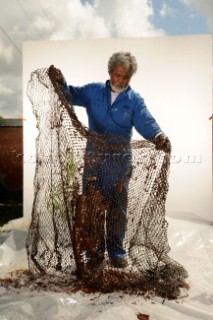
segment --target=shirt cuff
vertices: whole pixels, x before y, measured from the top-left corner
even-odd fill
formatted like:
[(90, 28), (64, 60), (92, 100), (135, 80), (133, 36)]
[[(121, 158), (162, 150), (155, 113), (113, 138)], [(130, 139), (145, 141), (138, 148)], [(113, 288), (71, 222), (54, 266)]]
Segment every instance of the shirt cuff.
[(157, 133), (154, 138), (155, 140), (159, 135), (164, 134), (162, 131), (158, 133)]

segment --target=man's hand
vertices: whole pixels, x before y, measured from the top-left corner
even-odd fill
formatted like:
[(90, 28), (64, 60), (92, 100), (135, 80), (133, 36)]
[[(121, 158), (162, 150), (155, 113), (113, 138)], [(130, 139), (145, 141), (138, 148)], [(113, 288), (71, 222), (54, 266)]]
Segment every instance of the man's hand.
[(171, 153), (171, 149), (172, 149), (170, 141), (168, 137), (163, 133), (162, 133), (158, 135), (154, 140), (155, 145), (157, 150), (162, 150), (167, 153)]
[(49, 68), (49, 75), (51, 79), (51, 80), (56, 82), (60, 85), (63, 86), (64, 82), (65, 84), (65, 79), (63, 75), (60, 70), (60, 69), (55, 68), (52, 64)]

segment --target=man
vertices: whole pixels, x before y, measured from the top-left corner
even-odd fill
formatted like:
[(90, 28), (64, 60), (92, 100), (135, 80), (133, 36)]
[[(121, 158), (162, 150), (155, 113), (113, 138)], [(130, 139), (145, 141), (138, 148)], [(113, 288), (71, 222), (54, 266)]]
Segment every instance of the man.
[[(87, 112), (89, 123), (89, 129), (101, 134), (120, 136), (128, 144), (131, 139), (133, 126), (140, 133), (142, 137), (155, 143), (157, 149), (163, 150), (166, 152), (171, 152), (171, 145), (169, 140), (163, 132), (147, 108), (142, 97), (132, 89), (129, 84), (131, 79), (137, 68), (137, 63), (135, 57), (128, 52), (116, 52), (110, 58), (108, 62), (108, 70), (110, 79), (103, 83), (93, 83), (80, 87), (68, 86), (64, 83), (65, 92), (71, 93), (72, 97), (72, 104), (85, 107)], [(130, 157), (124, 157), (124, 152), (120, 152), (119, 161), (109, 157), (106, 161), (103, 156), (103, 161), (95, 164), (91, 170), (85, 163), (84, 186), (84, 194), (87, 195), (88, 191), (91, 186), (100, 192), (108, 205), (106, 219), (106, 240), (103, 238), (97, 252), (87, 253), (89, 258), (88, 267), (98, 267), (103, 261), (106, 247), (112, 266), (118, 268), (125, 268), (128, 264), (126, 257), (126, 252), (123, 246), (123, 241), (125, 233), (126, 223), (128, 180), (131, 170), (131, 150), (128, 150)], [(92, 153), (92, 147), (89, 142), (87, 145), (87, 154)], [(120, 183), (122, 186), (119, 191), (115, 187)], [(87, 178), (93, 178), (96, 174), (96, 180)]]

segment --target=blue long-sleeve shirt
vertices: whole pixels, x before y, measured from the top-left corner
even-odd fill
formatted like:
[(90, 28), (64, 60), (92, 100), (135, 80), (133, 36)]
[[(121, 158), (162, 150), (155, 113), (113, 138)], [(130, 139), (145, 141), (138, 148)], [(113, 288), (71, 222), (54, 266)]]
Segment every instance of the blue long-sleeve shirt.
[(156, 135), (162, 131), (158, 124), (147, 108), (144, 102), (144, 99), (129, 86), (124, 92), (120, 93), (111, 105), (111, 91), (109, 79), (106, 83), (93, 83), (80, 87), (69, 86), (67, 89), (71, 92), (73, 105), (76, 105), (85, 107), (87, 112), (89, 125), (89, 129), (99, 133), (110, 133), (121, 136), (130, 141), (133, 127), (141, 134), (141, 136), (148, 140), (153, 140)]

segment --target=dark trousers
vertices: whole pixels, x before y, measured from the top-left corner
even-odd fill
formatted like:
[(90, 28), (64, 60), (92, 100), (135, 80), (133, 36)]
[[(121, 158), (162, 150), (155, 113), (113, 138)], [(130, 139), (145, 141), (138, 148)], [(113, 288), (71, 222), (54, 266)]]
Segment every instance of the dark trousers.
[(86, 197), (87, 205), (87, 219), (84, 227), (92, 244), (87, 252), (87, 256), (96, 258), (103, 257), (105, 250), (107, 250), (108, 254), (111, 259), (118, 258), (122, 258), (126, 256), (126, 252), (123, 246), (123, 242), (125, 234), (127, 219), (128, 184), (131, 171), (131, 161), (129, 157), (124, 157), (123, 155), (107, 157), (102, 155), (102, 156), (95, 159), (88, 157), (85, 162), (83, 181), (83, 193)]

